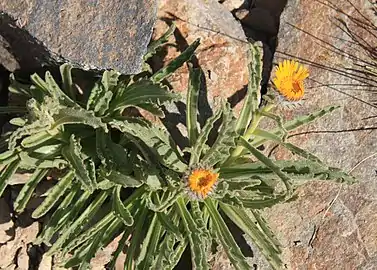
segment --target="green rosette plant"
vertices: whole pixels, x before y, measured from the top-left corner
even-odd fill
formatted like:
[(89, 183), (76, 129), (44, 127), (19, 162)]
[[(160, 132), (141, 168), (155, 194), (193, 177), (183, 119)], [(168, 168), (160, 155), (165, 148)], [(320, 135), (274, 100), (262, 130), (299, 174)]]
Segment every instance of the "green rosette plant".
[[(260, 104), (261, 57), (259, 47), (255, 45), (250, 46), (250, 80), (247, 94), (240, 115), (236, 117), (229, 104), (225, 103), (200, 128), (198, 122), (198, 101), (201, 72), (191, 67), (186, 102), (186, 120), (188, 148), (180, 149), (174, 138), (165, 127), (150, 123), (144, 119), (127, 115), (125, 109), (131, 107), (141, 108), (162, 117), (162, 104), (179, 98), (163, 85), (162, 81), (191, 58), (199, 44), (197, 40), (179, 56), (165, 67), (153, 74), (146, 64), (146, 72), (136, 76), (122, 76), (114, 71), (105, 71), (102, 77), (87, 94), (79, 96), (71, 75), (71, 67), (68, 63), (61, 66), (61, 81), (60, 86), (47, 71), (44, 81), (37, 75), (31, 75), (32, 85), (22, 85), (14, 80), (10, 90), (29, 97), (27, 104), (27, 116), (10, 120), (18, 128), (3, 137), (9, 151), (0, 154), (0, 163), (3, 167), (0, 176), (0, 197), (17, 168), (32, 170), (33, 174), (21, 190), (15, 202), (15, 210), (20, 213), (24, 210), (38, 183), (53, 170), (61, 175), (57, 182), (48, 192), (43, 202), (32, 214), (33, 218), (48, 217), (35, 243), (49, 246), (48, 254), (58, 256), (65, 267), (90, 268), (90, 261), (100, 249), (106, 247), (116, 238), (121, 238), (107, 268), (114, 269), (117, 258), (124, 249), (126, 256), (124, 269), (172, 269), (177, 265), (186, 249), (190, 249), (193, 269), (210, 269), (209, 258), (214, 246), (221, 245), (235, 269), (251, 269), (249, 264), (224, 220), (225, 215), (256, 245), (274, 269), (281, 269), (281, 247), (259, 210), (291, 199), (297, 186), (308, 180), (315, 179), (351, 183), (355, 180), (341, 171), (324, 165), (316, 156), (284, 140), (288, 132), (313, 121), (336, 109), (334, 105), (287, 122), (271, 112), (277, 101), (271, 98)], [(258, 146), (269, 141), (278, 143), (302, 159), (298, 160), (277, 161), (269, 158), (258, 150)], [(173, 26), (162, 38), (151, 44), (146, 60), (164, 43), (173, 31)], [(267, 131), (258, 127), (263, 118), (275, 119), (278, 127)], [(18, 108), (11, 107), (2, 111), (15, 112)], [(216, 135), (214, 141), (209, 139), (211, 133)]]

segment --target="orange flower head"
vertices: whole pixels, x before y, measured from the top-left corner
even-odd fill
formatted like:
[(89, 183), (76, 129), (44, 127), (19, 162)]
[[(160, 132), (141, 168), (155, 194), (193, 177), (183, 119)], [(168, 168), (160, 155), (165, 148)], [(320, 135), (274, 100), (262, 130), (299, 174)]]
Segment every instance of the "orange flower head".
[(207, 169), (194, 169), (188, 176), (187, 180), (188, 182), (188, 188), (190, 192), (191, 193), (196, 197), (201, 198), (203, 199), (207, 197), (210, 192), (212, 191), (216, 184), (219, 176), (219, 174)]
[(291, 60), (284, 60), (277, 68), (275, 73), (275, 77), (273, 81), (277, 89), (282, 96), (289, 101), (297, 101), (303, 98), (304, 92), (304, 80), (309, 76), (309, 72), (307, 68), (295, 61)]

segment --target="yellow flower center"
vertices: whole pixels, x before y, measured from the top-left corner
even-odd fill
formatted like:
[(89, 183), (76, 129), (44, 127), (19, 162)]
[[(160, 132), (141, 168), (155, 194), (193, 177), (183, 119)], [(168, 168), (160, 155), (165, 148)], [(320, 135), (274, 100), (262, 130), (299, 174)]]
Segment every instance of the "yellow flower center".
[(291, 101), (295, 101), (300, 100), (303, 96), (305, 91), (304, 88), (304, 81), (309, 75), (308, 69), (298, 63), (299, 62), (286, 60), (279, 64), (278, 68), (276, 70), (275, 77), (273, 81), (277, 89), (287, 100)]
[(219, 176), (220, 175), (209, 170), (201, 169), (197, 169), (193, 171), (192, 172), (188, 178), (188, 185), (191, 191), (203, 198), (207, 197), (208, 194), (216, 183)]

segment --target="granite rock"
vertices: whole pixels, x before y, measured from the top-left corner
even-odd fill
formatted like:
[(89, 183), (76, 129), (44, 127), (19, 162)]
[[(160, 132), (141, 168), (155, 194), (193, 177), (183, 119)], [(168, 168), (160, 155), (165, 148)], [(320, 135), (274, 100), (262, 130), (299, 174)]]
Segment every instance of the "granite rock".
[[(173, 22), (177, 25), (177, 29), (170, 41), (179, 43), (177, 48), (171, 47), (166, 48), (164, 62), (168, 62), (175, 57), (197, 38), (201, 38), (201, 44), (196, 52), (197, 58), (194, 58), (194, 66), (201, 68), (203, 72), (203, 85), (206, 84), (202, 92), (208, 93), (208, 103), (213, 106), (213, 100), (219, 97), (225, 99), (232, 96), (236, 97), (242, 90), (247, 83), (247, 70), (246, 70), (248, 59), (247, 54), (248, 46), (246, 42), (246, 37), (240, 24), (225, 7), (214, 0), (201, 1), (201, 0), (186, 1), (172, 0), (161, 0), (159, 5), (158, 20), (155, 27), (154, 38), (161, 35), (167, 30), (167, 24)], [(188, 84), (188, 69), (186, 65), (176, 71), (169, 79), (175, 91), (186, 92)], [(204, 103), (202, 107), (209, 105)]]
[[(368, 104), (372, 96), (369, 91), (375, 88), (375, 84), (362, 82), (351, 70), (354, 66), (353, 56), (361, 60), (364, 52), (352, 44), (347, 33), (340, 29), (335, 18), (342, 18), (350, 22), (348, 18), (329, 6), (316, 1), (304, 0), (300, 1), (292, 0), (288, 4), (281, 18), (276, 62), (289, 58), (299, 59), (309, 67), (310, 75), (306, 86), (307, 92), (303, 105), (293, 110), (280, 110), (287, 120), (297, 115), (308, 113), (331, 104), (341, 105), (340, 109), (308, 126), (298, 131), (288, 140), (310, 151), (331, 166), (340, 168), (356, 177), (360, 183), (350, 186), (344, 186), (322, 182), (311, 183), (299, 188), (299, 200), (274, 207), (266, 212), (267, 216), (284, 247), (285, 261), (288, 265), (288, 269), (366, 269), (376, 261), (377, 240), (376, 236), (377, 188), (375, 166), (377, 160), (376, 156), (371, 156), (377, 150), (376, 130), (362, 130), (373, 125), (373, 121), (363, 119), (376, 114), (376, 109)], [(360, 18), (358, 11), (374, 20), (367, 2), (362, 0), (350, 1), (331, 1), (347, 14)], [(374, 36), (350, 24), (349, 28), (366, 40), (373, 40)], [(293, 158), (285, 150), (278, 147), (274, 154), (276, 158), (283, 159)]]
[[(84, 67), (98, 69), (116, 69), (121, 72), (131, 74), (140, 72), (142, 67), (142, 58), (145, 53), (152, 33), (152, 29), (156, 18), (157, 4), (155, 0), (149, 0), (145, 1), (133, 0), (124, 1), (120, 0), (108, 0), (104, 1), (92, 0), (88, 1), (80, 0), (75, 1), (63, 0), (54, 1), (44, 0), (18, 0), (12, 1), (0, 0), (0, 9), (10, 15), (15, 21), (8, 17), (3, 18), (0, 24), (0, 34), (10, 46), (10, 51), (18, 60), (18, 54), (28, 58), (25, 52), (32, 54), (37, 51), (34, 55), (39, 58), (44, 57), (40, 62), (49, 62), (49, 53), (42, 53), (44, 45), (55, 57), (60, 55), (64, 59), (78, 64)], [(26, 38), (29, 32), (35, 39), (33, 44), (22, 43), (27, 46), (21, 49), (18, 40)], [(6, 26), (13, 23), (19, 28), (12, 31)]]
[[(29, 261), (24, 257), (27, 256), (26, 249), (28, 244), (34, 241), (39, 231), (39, 226), (38, 222), (34, 222), (29, 226), (24, 228), (22, 227), (17, 227), (15, 231), (15, 235), (13, 240), (9, 241), (3, 245), (0, 246), (0, 269), (3, 269), (7, 267), (12, 265), (16, 257), (16, 262), (18, 257), (16, 255), (21, 247), (23, 251), (19, 254), (19, 263)], [(28, 269), (28, 266), (25, 267), (25, 263), (21, 266), (25, 269)]]

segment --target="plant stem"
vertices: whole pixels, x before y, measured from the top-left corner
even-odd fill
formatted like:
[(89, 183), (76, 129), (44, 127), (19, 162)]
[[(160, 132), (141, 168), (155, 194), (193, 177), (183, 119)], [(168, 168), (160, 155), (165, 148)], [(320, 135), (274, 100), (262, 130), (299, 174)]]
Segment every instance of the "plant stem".
[[(248, 129), (243, 136), (241, 136), (244, 140), (249, 141), (253, 134), (255, 130), (258, 126), (260, 122), (263, 117), (263, 113), (269, 112), (274, 106), (274, 105), (275, 104), (271, 103), (263, 107), (261, 111), (256, 111), (250, 125)], [(237, 159), (241, 154), (245, 146), (238, 144), (231, 154), (230, 156), (223, 165), (228, 165), (233, 161)]]

